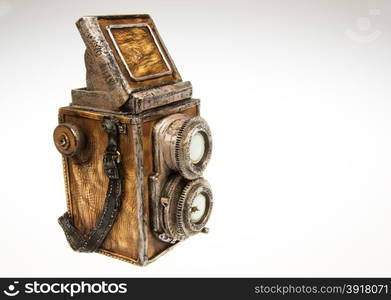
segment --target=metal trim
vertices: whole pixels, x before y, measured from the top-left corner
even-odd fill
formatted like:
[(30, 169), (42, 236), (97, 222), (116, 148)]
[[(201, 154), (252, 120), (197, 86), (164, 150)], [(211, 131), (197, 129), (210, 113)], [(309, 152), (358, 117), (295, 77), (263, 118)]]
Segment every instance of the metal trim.
[[(155, 78), (161, 77), (165, 75), (169, 75), (173, 73), (172, 69), (165, 54), (162, 52), (161, 46), (152, 29), (147, 23), (140, 23), (136, 24), (114, 24), (106, 26), (106, 29), (113, 43), (115, 48), (131, 78), (136, 81), (142, 81)], [(156, 74), (153, 74), (145, 76), (138, 77), (134, 76), (130, 70), (122, 53), (110, 29), (121, 28), (131, 28), (133, 27), (146, 27), (149, 31), (157, 48), (159, 52), (162, 57), (165, 64), (168, 69), (168, 71)]]
[(121, 107), (128, 99), (130, 93), (134, 90), (130, 86), (128, 81), (122, 72), (119, 65), (113, 54), (108, 40), (104, 35), (96, 17), (81, 17), (76, 23), (76, 25), (87, 48), (87, 49), (94, 58), (97, 67), (105, 83), (104, 90), (107, 90), (110, 95), (110, 99), (115, 107)]
[(147, 249), (147, 238), (144, 221), (144, 168), (143, 170), (144, 162), (144, 158), (142, 138), (142, 129), (140, 124), (132, 124), (132, 132), (134, 143), (134, 148), (136, 176), (136, 195), (135, 195), (137, 207), (137, 213), (139, 234), (138, 243), (138, 260), (140, 265), (144, 265), (148, 262)]

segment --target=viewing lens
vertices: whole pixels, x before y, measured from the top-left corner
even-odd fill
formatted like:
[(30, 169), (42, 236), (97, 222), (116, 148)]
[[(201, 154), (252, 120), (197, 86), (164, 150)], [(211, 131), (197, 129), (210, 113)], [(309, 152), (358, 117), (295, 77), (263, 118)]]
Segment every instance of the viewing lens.
[(193, 180), (201, 177), (210, 159), (212, 148), (212, 139), (210, 130), (206, 121), (199, 116), (190, 117), (183, 114), (173, 114), (161, 120), (155, 127), (154, 131), (155, 137), (159, 143), (163, 158), (168, 168), (179, 171), (182, 176), (189, 180)]
[(192, 163), (196, 164), (201, 161), (204, 155), (205, 151), (205, 140), (204, 136), (200, 132), (196, 132), (192, 137), (190, 143), (189, 152)]

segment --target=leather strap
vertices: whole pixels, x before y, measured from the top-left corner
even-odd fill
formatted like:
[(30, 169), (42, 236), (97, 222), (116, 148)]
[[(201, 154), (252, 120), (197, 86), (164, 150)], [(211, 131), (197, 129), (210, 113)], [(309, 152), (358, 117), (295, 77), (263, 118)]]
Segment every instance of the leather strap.
[(69, 243), (73, 250), (83, 252), (91, 252), (95, 251), (100, 247), (115, 221), (120, 209), (122, 192), (122, 183), (121, 168), (119, 146), (119, 133), (118, 129), (119, 121), (113, 118), (104, 118), (102, 121), (102, 125), (108, 136), (108, 144), (103, 157), (103, 167), (106, 175), (109, 179), (108, 188), (102, 213), (95, 226), (86, 236), (80, 233), (73, 223), (73, 220), (68, 211), (58, 219), (58, 221), (64, 231), (64, 232)]

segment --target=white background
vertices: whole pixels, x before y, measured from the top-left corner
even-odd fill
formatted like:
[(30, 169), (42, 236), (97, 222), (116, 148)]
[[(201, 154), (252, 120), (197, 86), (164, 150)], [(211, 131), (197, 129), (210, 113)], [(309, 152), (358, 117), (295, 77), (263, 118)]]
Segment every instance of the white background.
[[(200, 276), (391, 276), (391, 84), (391, 3), (387, 1), (336, 0), (332, 1), (243, 1), (40, 1), (0, 0), (0, 129), (1, 135), (0, 158), (0, 276), (115, 276), (119, 277)], [(57, 124), (57, 109), (70, 103), (70, 90), (85, 85), (84, 45), (74, 24), (80, 16), (86, 15), (150, 13), (184, 80), (191, 80), (195, 97), (202, 99), (202, 115), (210, 124), (214, 137), (214, 155), (205, 175), (212, 185), (215, 198), (214, 212), (209, 223), (210, 233), (189, 239), (149, 266), (141, 268), (102, 255), (75, 253), (68, 245), (56, 219), (66, 210), (61, 159), (52, 142), (52, 132)]]

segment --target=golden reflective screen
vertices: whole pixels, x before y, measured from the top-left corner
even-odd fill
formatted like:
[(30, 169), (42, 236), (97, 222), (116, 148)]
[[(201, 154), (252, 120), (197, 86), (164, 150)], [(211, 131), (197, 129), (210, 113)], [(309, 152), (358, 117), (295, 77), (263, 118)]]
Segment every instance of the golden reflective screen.
[(131, 73), (132, 73), (133, 77), (137, 78), (154, 75), (170, 71), (163, 58), (148, 28), (146, 27), (126, 27), (122, 28), (111, 28), (111, 32)]

